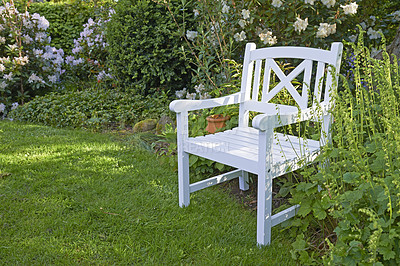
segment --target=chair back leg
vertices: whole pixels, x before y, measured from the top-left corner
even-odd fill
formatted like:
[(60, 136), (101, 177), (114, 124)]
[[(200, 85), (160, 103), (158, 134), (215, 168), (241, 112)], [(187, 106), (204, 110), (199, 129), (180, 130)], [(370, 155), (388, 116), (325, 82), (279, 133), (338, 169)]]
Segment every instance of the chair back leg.
[(240, 176), (239, 177), (239, 188), (243, 191), (245, 191), (249, 189), (249, 179), (248, 172), (247, 172), (243, 170), (242, 171), (242, 172)]

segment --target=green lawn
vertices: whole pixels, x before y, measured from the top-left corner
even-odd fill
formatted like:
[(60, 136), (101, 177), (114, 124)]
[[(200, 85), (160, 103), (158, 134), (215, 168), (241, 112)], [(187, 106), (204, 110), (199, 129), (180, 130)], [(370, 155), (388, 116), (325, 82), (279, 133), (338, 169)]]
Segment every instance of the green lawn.
[(256, 247), (256, 215), (243, 207), (217, 187), (193, 193), (190, 207), (181, 209), (178, 205), (177, 174), (167, 165), (161, 164), (155, 155), (113, 138), (109, 135), (62, 129), (4, 121), (0, 121), (0, 265), (22, 264), (26, 265), (63, 264), (178, 264), (235, 265), (239, 264), (254, 265), (294, 265), (289, 252), (291, 240), (287, 236), (288, 232), (278, 227), (273, 229), (273, 242), (271, 246), (263, 248)]

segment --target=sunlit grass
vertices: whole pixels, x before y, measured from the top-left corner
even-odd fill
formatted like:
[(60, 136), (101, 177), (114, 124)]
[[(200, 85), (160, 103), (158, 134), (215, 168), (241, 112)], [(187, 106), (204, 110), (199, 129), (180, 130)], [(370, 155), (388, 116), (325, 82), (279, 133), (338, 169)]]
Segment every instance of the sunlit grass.
[(177, 174), (167, 165), (161, 165), (154, 155), (123, 142), (117, 142), (107, 135), (89, 133), (83, 131), (61, 130), (48, 127), (0, 121), (0, 264), (80, 264), (126, 264), (130, 263), (151, 264), (219, 264), (278, 265), (293, 264), (289, 254), (290, 244), (285, 231), (279, 232), (280, 228), (273, 229), (273, 245), (261, 249), (256, 246), (256, 215), (245, 209), (219, 189), (212, 188), (193, 194), (191, 205), (183, 209), (178, 207)]

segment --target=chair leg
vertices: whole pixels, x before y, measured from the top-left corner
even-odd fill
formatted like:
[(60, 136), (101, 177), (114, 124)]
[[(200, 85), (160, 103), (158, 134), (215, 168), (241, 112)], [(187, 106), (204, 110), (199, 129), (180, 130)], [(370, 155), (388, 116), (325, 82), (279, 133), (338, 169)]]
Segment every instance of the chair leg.
[(257, 242), (259, 246), (269, 245), (271, 241), (271, 230), (272, 204), (272, 175), (263, 170), (258, 176), (258, 185), (257, 208)]
[(185, 152), (180, 152), (178, 155), (178, 174), (179, 196), (179, 206), (181, 207), (185, 207), (189, 205), (190, 203), (189, 179), (189, 154)]
[(243, 191), (245, 191), (249, 189), (249, 181), (248, 172), (244, 171), (243, 170), (241, 176), (239, 176), (239, 188)]

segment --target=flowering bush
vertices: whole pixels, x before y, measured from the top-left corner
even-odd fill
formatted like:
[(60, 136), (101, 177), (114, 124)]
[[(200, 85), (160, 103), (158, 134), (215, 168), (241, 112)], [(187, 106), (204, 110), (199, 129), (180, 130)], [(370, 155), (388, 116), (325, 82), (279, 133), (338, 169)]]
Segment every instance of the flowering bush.
[(90, 17), (85, 25), (84, 23), (84, 28), (78, 39), (74, 39), (74, 47), (72, 50), (72, 55), (66, 56), (66, 62), (72, 74), (75, 80), (77, 77), (84, 80), (91, 80), (94, 78), (98, 83), (108, 78), (112, 78), (106, 66), (107, 50), (108, 43), (106, 42), (104, 30), (105, 26), (110, 20), (111, 15), (115, 12), (111, 9), (105, 19), (101, 17), (94, 20)]
[(64, 61), (63, 56), (64, 54), (62, 49), (57, 49), (49, 45), (51, 40), (46, 31), (49, 26), (49, 22), (43, 17), (36, 13), (32, 15), (27, 11), (21, 13), (16, 9), (12, 0), (8, 2), (3, 2), (4, 6), (0, 6), (0, 103), (2, 104), (0, 109), (4, 116), (7, 112), (9, 107), (16, 108), (17, 103), (11, 104), (13, 102), (23, 103), (30, 95), (27, 93), (34, 94), (42, 92), (49, 88), (58, 81), (60, 76), (63, 72), (61, 67)]
[[(231, 76), (232, 70), (227, 63), (226, 59), (241, 61), (245, 43), (254, 41), (259, 46), (286, 45), (295, 45), (325, 48), (335, 41), (354, 41), (357, 36), (356, 24), (361, 23), (368, 34), (371, 44), (377, 45), (380, 41), (380, 32), (387, 34), (393, 34), (400, 21), (400, 11), (390, 11), (397, 7), (389, 1), (382, 0), (382, 5), (389, 11), (389, 15), (383, 15), (382, 11), (376, 12), (382, 6), (371, 6), (369, 2), (354, 0), (298, 0), (242, 1), (211, 0), (207, 1), (196, 1), (195, 8), (188, 14), (193, 17), (197, 23), (193, 28), (184, 23), (177, 26), (185, 29), (184, 34), (190, 47), (189, 54), (195, 54), (194, 69), (195, 75), (192, 83), (196, 85), (204, 84), (205, 91), (214, 96), (227, 93), (221, 90), (221, 85), (231, 82)], [(183, 92), (190, 98), (194, 94), (192, 87)], [(379, 19), (370, 14), (379, 14)], [(178, 92), (179, 97), (183, 93)]]

